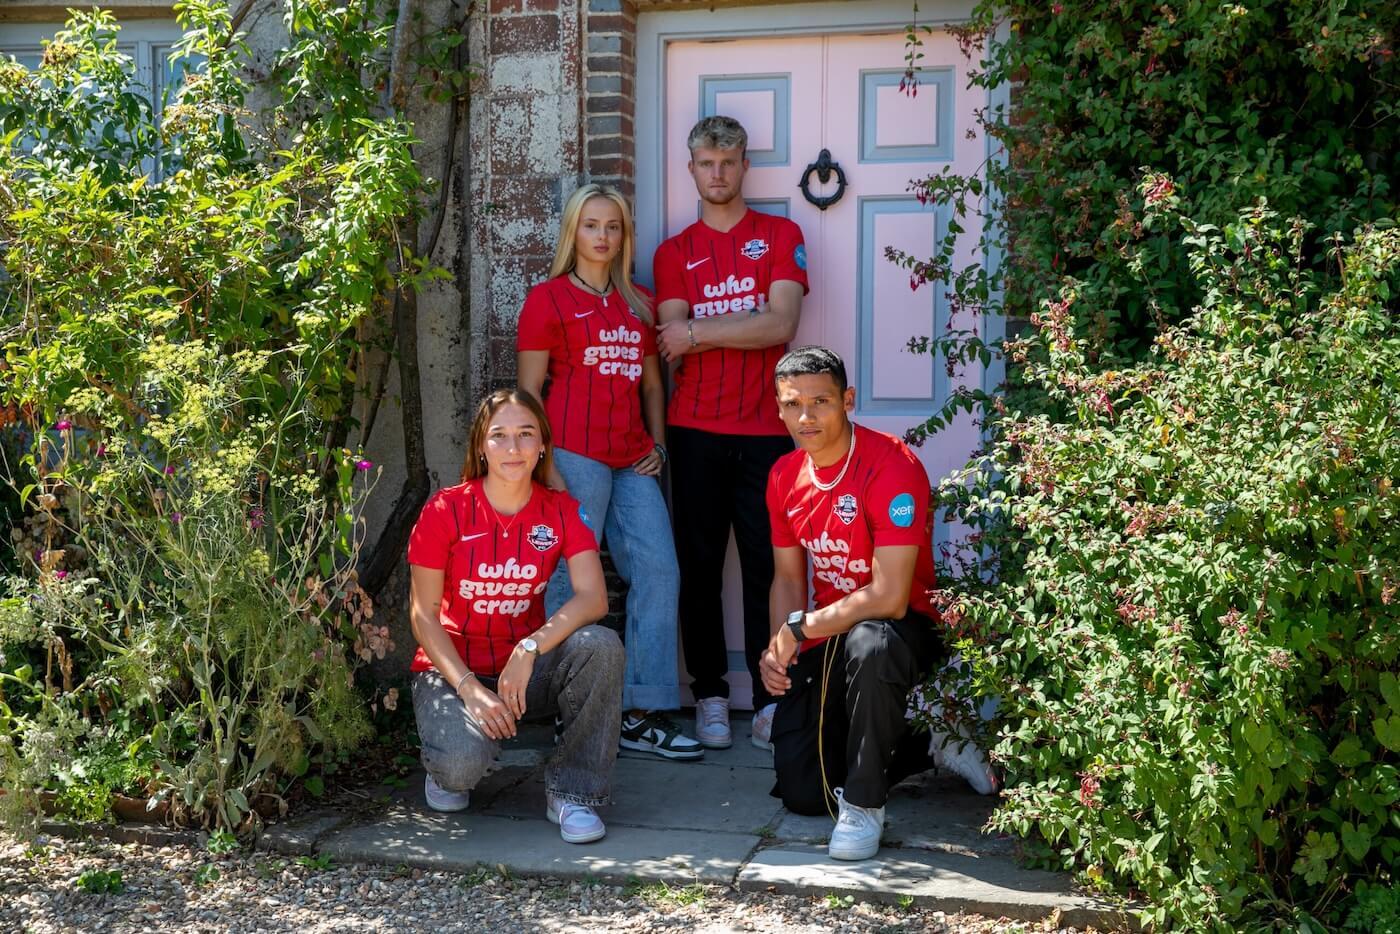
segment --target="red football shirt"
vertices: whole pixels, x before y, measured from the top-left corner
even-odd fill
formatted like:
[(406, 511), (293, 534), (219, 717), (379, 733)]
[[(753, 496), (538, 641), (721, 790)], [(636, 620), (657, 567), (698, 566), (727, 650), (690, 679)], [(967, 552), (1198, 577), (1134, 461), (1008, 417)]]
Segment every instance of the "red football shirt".
[[(594, 536), (581, 517), (581, 506), (570, 496), (535, 483), (528, 504), (514, 516), (497, 517), (482, 491), (480, 479), (437, 491), (428, 499), (412, 532), (408, 548), (408, 563), (445, 572), (439, 620), (470, 670), (489, 677), (499, 674), (517, 642), (545, 624), (544, 590), (559, 561), (598, 547)], [(410, 669), (415, 672), (433, 669), (426, 652), (419, 646)]]
[(646, 430), (641, 409), (640, 385), (643, 358), (657, 354), (654, 328), (638, 318), (615, 291), (605, 299), (575, 286), (566, 274), (539, 284), (530, 290), (519, 317), (517, 349), (523, 351), (549, 351), (548, 386), (544, 402), (556, 446), (617, 468), (633, 464), (652, 449), (654, 442)]
[[(799, 225), (785, 218), (749, 210), (734, 228), (723, 234), (698, 221), (657, 247), (653, 265), (658, 303), (678, 298), (687, 301), (692, 319), (754, 311), (767, 302), (772, 281), (792, 279), (808, 291), (805, 246)], [(785, 344), (758, 350), (719, 348), (684, 355), (675, 374), (675, 386), (668, 412), (669, 424), (720, 433), (750, 435), (783, 435), (787, 432), (778, 414), (772, 378), (774, 367), (786, 350)]]
[[(803, 547), (811, 559), (813, 603), (820, 609), (872, 582), (874, 548), (882, 546), (919, 546), (909, 600), (909, 609), (937, 619), (929, 593), (935, 586), (932, 546), (933, 519), (930, 484), (924, 467), (907, 445), (894, 437), (857, 425), (851, 463), (840, 483), (828, 492), (814, 486), (807, 453), (799, 449), (779, 459), (771, 470), (766, 494), (774, 547)], [(840, 474), (843, 462), (816, 471), (820, 483), (829, 484)]]

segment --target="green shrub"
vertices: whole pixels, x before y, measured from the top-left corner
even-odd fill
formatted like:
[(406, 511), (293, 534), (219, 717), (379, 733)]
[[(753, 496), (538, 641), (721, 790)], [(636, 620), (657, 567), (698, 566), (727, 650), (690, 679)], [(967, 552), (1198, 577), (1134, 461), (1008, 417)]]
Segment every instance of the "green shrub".
[(1158, 237), (1175, 227), (1204, 303), (1182, 326), (1163, 330), (1150, 361), (1118, 371), (1095, 371), (1069, 322), (1086, 298), (1072, 287), (1034, 316), (1035, 333), (1007, 350), (1025, 362), (1027, 377), (1067, 413), (1062, 420), (1008, 412), (999, 420), (986, 454), (941, 489), (943, 501), (975, 534), (960, 574), (942, 595), (949, 622), (960, 628), (978, 694), (1002, 698), (993, 757), (1007, 770), (1007, 790), (991, 825), (1045, 842), (1044, 862), (1078, 871), (1084, 880), (1145, 896), (1155, 925), (1224, 930), (1277, 922), (1290, 927), (1316, 917), (1338, 924), (1345, 901), (1363, 881), (1392, 887), (1400, 850), (1400, 331), (1394, 297), (1400, 284), (1400, 229), (1363, 228), (1349, 245), (1334, 240), (1332, 280), (1303, 259), (1309, 229), (1259, 206), (1220, 229), (1184, 218), (1164, 179), (1148, 177), (1145, 228)]
[(5, 376), (0, 402), (24, 430), (20, 459), (6, 464), (25, 509), (17, 574), (0, 583), (0, 788), (0, 818), (33, 818), (37, 788), (58, 787), (82, 816), (94, 816), (110, 792), (130, 789), (170, 802), (173, 819), (229, 829), (246, 828), (258, 795), (274, 803), (313, 755), (341, 755), (368, 736), (367, 705), (352, 686), (353, 664), (385, 652), (389, 638), (352, 571), (362, 531), (358, 518), (373, 466), (335, 441), (346, 432), (364, 321), (393, 280), (389, 264), (414, 266), (393, 250), (396, 225), (414, 212), (420, 185), (404, 123), (374, 113), (384, 27), (369, 6), (354, 16), (322, 0), (293, 5), (284, 99), (265, 114), (270, 135), (260, 135), (242, 105), (249, 88), (226, 4), (200, 0), (181, 5), (190, 75), (159, 118), (144, 100), (110, 14), (79, 12), (47, 47), (38, 72), (0, 61), (0, 235), (8, 280), (0, 293)]

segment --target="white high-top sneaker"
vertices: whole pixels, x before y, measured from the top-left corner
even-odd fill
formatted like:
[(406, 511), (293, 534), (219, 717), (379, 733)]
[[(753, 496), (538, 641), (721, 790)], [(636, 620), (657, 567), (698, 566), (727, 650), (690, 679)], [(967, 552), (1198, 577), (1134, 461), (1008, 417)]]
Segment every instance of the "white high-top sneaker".
[(837, 788), (834, 792), (838, 802), (837, 822), (829, 840), (828, 850), (830, 858), (842, 860), (863, 860), (875, 855), (879, 849), (884, 823), (884, 807), (868, 808), (852, 804), (844, 800), (843, 788)]

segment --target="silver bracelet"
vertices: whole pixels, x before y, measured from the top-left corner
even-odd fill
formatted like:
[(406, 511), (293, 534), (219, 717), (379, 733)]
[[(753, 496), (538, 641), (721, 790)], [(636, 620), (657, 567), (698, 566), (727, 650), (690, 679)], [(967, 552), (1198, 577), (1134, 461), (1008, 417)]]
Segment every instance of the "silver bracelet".
[(459, 694), (461, 686), (465, 683), (467, 679), (475, 676), (475, 673), (468, 669), (459, 679), (454, 689), (454, 693)]

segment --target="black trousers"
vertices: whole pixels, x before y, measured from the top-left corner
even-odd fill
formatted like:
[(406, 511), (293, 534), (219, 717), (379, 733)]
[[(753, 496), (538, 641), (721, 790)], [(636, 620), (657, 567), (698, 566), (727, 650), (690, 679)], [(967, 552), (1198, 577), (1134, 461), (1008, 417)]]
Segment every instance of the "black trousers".
[[(771, 733), (777, 782), (773, 792), (791, 812), (819, 816), (835, 811), (836, 805), (828, 790), (844, 786), (843, 796), (849, 803), (871, 808), (885, 806), (889, 789), (905, 777), (932, 767), (927, 735), (915, 734), (905, 717), (909, 689), (946, 655), (936, 622), (912, 612), (900, 620), (861, 621), (846, 634), (800, 654), (788, 672), (794, 684), (779, 700)], [(830, 664), (825, 700), (825, 715), (821, 717), (823, 669)]]
[(668, 432), (672, 487), (673, 525), (681, 578), (679, 618), (682, 645), (695, 699), (730, 696), (725, 676), (729, 667), (723, 629), (722, 592), (723, 571), (731, 526), (734, 532), (741, 567), (744, 619), (744, 656), (753, 679), (755, 710), (773, 701), (760, 682), (758, 661), (770, 638), (768, 599), (774, 572), (771, 536), (765, 496), (769, 471), (778, 458), (794, 449), (788, 436), (749, 436), (721, 434), (673, 426)]

